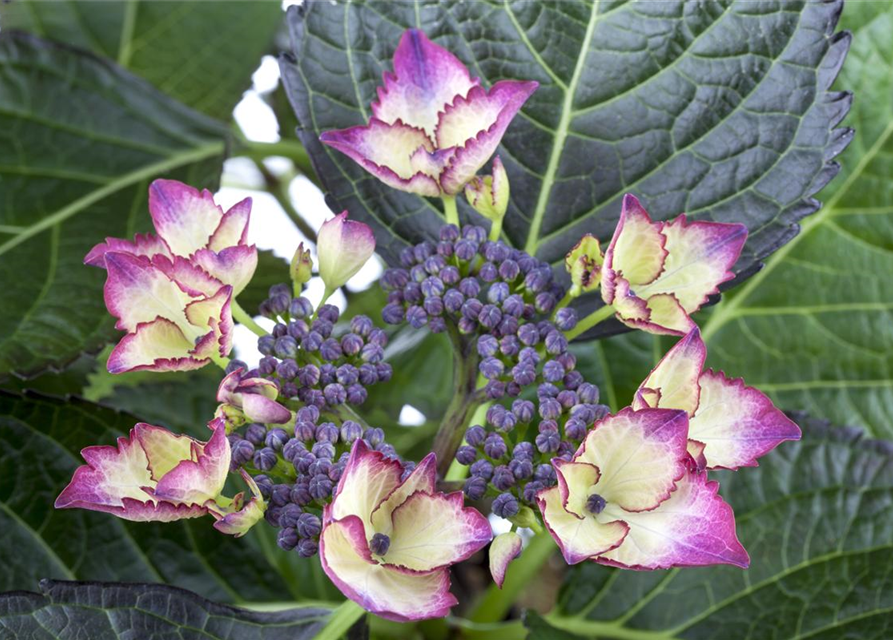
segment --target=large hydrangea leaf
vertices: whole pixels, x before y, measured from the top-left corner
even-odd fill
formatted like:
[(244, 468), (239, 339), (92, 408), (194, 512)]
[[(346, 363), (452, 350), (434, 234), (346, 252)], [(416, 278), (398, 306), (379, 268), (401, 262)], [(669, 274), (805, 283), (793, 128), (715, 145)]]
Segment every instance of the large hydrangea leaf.
[(229, 120), (263, 54), (267, 52), (283, 18), (281, 6), (275, 2), (259, 2), (250, 0), (187, 0), (171, 5), (143, 0), (107, 0), (101, 3), (88, 0), (75, 0), (62, 3), (37, 0), (18, 0), (0, 5), (0, 21), (4, 29), (22, 30), (52, 40), (88, 50), (113, 61), (137, 75), (148, 80), (166, 94), (197, 110), (224, 121)]
[(100, 640), (123, 640), (133, 638), (201, 638), (208, 640), (311, 640), (325, 625), (331, 610), (315, 607), (296, 608), (272, 612), (256, 612), (215, 603), (185, 589), (162, 585), (42, 580), (39, 592), (19, 591), (0, 595), (0, 635), (5, 638), (33, 638), (37, 640), (73, 640), (78, 637)]
[[(819, 207), (811, 196), (837, 173), (832, 158), (850, 141), (850, 131), (834, 128), (850, 106), (849, 95), (827, 91), (846, 54), (849, 38), (834, 31), (842, 2), (624, 2), (388, 2), (375, 0), (364, 3), (310, 3), (289, 12), (294, 54), (281, 60), (285, 82), (302, 127), (300, 135), (337, 210), (344, 208), (375, 227), (379, 251), (391, 262), (405, 243), (433, 237), (443, 220), (438, 203), (390, 189), (335, 150), (323, 148), (316, 138), (321, 131), (364, 123), (401, 31), (416, 26), (460, 57), (488, 87), (500, 79), (533, 79), (541, 86), (510, 126), (499, 151), (510, 177), (513, 197), (504, 228), (507, 239), (557, 266), (584, 232), (608, 239), (619, 216), (621, 194), (632, 190), (658, 220), (686, 211), (698, 219), (746, 223), (752, 234), (736, 271), (747, 272), (797, 233), (797, 221)], [(473, 215), (463, 203), (463, 216)]]
[(11, 371), (26, 373), (66, 364), (84, 350), (97, 350), (115, 334), (101, 295), (105, 273), (81, 264), (90, 248), (107, 236), (128, 237), (149, 227), (146, 203), (148, 182), (159, 176), (175, 177), (199, 186), (213, 186), (218, 179), (228, 134), (222, 125), (166, 97), (140, 79), (89, 54), (11, 31), (0, 36), (0, 165), (0, 280), (4, 285), (4, 311), (0, 320), (0, 377)]
[[(761, 460), (759, 468), (715, 474), (736, 514), (739, 537), (752, 559), (747, 572), (730, 566), (648, 573), (615, 570), (588, 563), (572, 569), (559, 599), (559, 607), (546, 618), (553, 625), (585, 638), (674, 640), (734, 638), (738, 640), (775, 640), (889, 637), (893, 630), (893, 585), (888, 562), (893, 545), (893, 450), (888, 443), (866, 440), (854, 430), (800, 417), (804, 433), (801, 443), (787, 443)], [(555, 638), (540, 624), (531, 639)]]

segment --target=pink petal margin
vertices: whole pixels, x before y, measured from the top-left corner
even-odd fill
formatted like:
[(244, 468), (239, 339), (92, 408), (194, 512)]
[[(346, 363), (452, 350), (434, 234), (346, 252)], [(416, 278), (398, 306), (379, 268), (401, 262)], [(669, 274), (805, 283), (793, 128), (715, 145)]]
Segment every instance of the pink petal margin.
[(509, 564), (521, 553), (522, 547), (522, 538), (515, 532), (506, 532), (496, 537), (492, 543), (489, 552), (489, 566), (492, 578), (499, 588), (502, 589)]

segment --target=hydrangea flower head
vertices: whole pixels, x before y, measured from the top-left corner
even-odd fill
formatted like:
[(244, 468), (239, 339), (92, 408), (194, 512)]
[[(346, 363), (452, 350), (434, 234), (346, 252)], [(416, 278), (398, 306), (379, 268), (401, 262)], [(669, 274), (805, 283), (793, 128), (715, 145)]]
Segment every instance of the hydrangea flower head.
[(345, 595), (373, 613), (390, 620), (405, 621), (445, 616), (457, 601), (449, 591), (449, 566), (467, 558), (492, 540), (492, 532), (488, 522), (477, 510), (463, 507), (463, 493), (442, 494), (435, 489), (435, 457), (430, 453), (405, 479), (401, 479), (403, 467), (399, 462), (371, 449), (361, 440), (356, 440), (330, 505), (325, 506), (319, 549), (323, 569)]
[(394, 55), (394, 71), (384, 73), (384, 85), (378, 89), (378, 99), (371, 104), (373, 116), (366, 125), (325, 132), (319, 137), (322, 142), (344, 153), (389, 186), (424, 196), (454, 195), (458, 194), (493, 154), (514, 116), (538, 86), (537, 82), (502, 80), (486, 91), (452, 53), (430, 41), (422, 31), (411, 28), (403, 34)]
[(695, 471), (686, 450), (688, 435), (688, 416), (684, 411), (660, 409), (633, 410), (628, 408), (597, 423), (571, 460), (556, 459), (553, 463), (558, 475), (558, 485), (541, 491), (537, 497), (544, 522), (570, 565), (587, 559), (622, 568), (647, 569), (724, 564), (746, 567), (750, 559), (736, 538), (733, 510), (717, 495), (718, 484), (707, 480), (706, 475)]
[(201, 442), (187, 436), (177, 435), (160, 427), (139, 422), (132, 430), (129, 438), (120, 437), (116, 446), (93, 446), (83, 449), (81, 453), (87, 463), (76, 470), (70, 484), (64, 489), (55, 502), (56, 508), (79, 508), (110, 513), (127, 520), (142, 521), (171, 521), (209, 514), (208, 505), (217, 499), (223, 489), (230, 464), (230, 450), (222, 420), (215, 420), (208, 424), (214, 432), (208, 442)]
[(707, 302), (709, 296), (718, 292), (718, 285), (733, 278), (731, 268), (737, 260), (747, 238), (747, 228), (743, 225), (700, 221), (688, 222), (684, 214), (668, 222), (653, 222), (634, 195), (627, 194), (624, 198), (620, 219), (610, 244), (605, 253), (602, 271), (602, 296), (605, 303), (613, 306), (618, 319), (628, 326), (659, 334), (684, 335), (696, 325), (689, 316)]
[(757, 466), (757, 458), (767, 453), (785, 440), (798, 440), (801, 434), (798, 426), (773, 405), (770, 399), (758, 390), (745, 385), (742, 379), (730, 379), (721, 372), (703, 369), (706, 356), (706, 347), (696, 327), (674, 346), (664, 357), (638, 389), (633, 408), (667, 408), (685, 410), (689, 416), (688, 451), (701, 467), (732, 469), (749, 466)]

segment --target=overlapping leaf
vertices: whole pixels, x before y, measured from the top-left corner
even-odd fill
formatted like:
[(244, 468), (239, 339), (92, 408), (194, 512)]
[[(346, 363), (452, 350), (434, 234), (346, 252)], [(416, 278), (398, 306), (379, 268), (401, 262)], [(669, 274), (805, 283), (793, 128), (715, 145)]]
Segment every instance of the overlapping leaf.
[(133, 0), (50, 2), (35, 0), (18, 0), (0, 6), (0, 23), (4, 29), (20, 29), (45, 38), (95, 52), (151, 82), (164, 93), (196, 109), (221, 120), (228, 121), (262, 55), (267, 52), (283, 17), (280, 3), (267, 0), (183, 1), (173, 4)]
[(0, 595), (0, 637), (25, 638), (36, 640), (72, 640), (78, 638), (89, 638), (93, 640), (121, 640), (133, 638), (201, 638), (209, 640), (310, 640), (324, 625), (330, 610), (317, 608), (303, 608), (261, 613), (218, 604), (185, 590), (163, 585), (72, 582), (45, 580), (40, 583), (40, 592), (19, 591)]
[(326, 188), (341, 207), (375, 226), (380, 251), (391, 261), (404, 243), (432, 237), (443, 219), (432, 202), (387, 188), (336, 151), (321, 147), (316, 137), (320, 131), (363, 123), (402, 29), (417, 26), (458, 55), (487, 85), (504, 78), (536, 79), (542, 85), (510, 127), (500, 152), (510, 175), (513, 197), (504, 232), (511, 243), (555, 264), (585, 231), (609, 237), (617, 219), (621, 194), (633, 191), (658, 219), (686, 211), (700, 219), (746, 222), (752, 234), (738, 270), (745, 272), (796, 234), (796, 221), (818, 207), (810, 197), (837, 172), (830, 160), (849, 142), (849, 132), (833, 128), (849, 107), (847, 95), (827, 92), (847, 51), (848, 39), (833, 33), (842, 2), (631, 2), (598, 0), (548, 3), (521, 2), (315, 3), (289, 13), (295, 55), (282, 61), (283, 77), (303, 129), (302, 139)]
[(13, 32), (0, 35), (0, 253), (0, 280), (4, 288), (4, 309), (0, 321), (0, 376), (11, 371), (29, 372), (71, 361), (83, 350), (97, 349), (111, 337), (112, 320), (104, 308), (102, 296), (103, 271), (81, 264), (86, 251), (107, 236), (126, 237), (147, 228), (146, 197), (148, 183), (158, 176), (176, 177), (199, 186), (213, 186), (218, 180), (227, 133), (219, 124), (167, 98), (141, 80), (91, 55)]
[(589, 563), (573, 568), (562, 595), (561, 611), (549, 616), (551, 624), (586, 637), (664, 640), (736, 638), (741, 640), (786, 639), (886, 638), (893, 632), (893, 579), (888, 558), (893, 550), (893, 448), (889, 443), (863, 440), (858, 431), (800, 417), (805, 436), (800, 443), (787, 443), (765, 458), (757, 468), (719, 474), (723, 494), (735, 509), (739, 537), (752, 558), (748, 571), (727, 567), (676, 570), (649, 573), (614, 570)]
[(124, 522), (109, 515), (78, 510), (55, 510), (52, 502), (69, 480), (75, 468), (83, 463), (78, 452), (87, 445), (114, 444), (116, 437), (126, 434), (137, 420), (130, 416), (77, 399), (65, 401), (29, 394), (20, 397), (0, 391), (0, 527), (0, 591), (31, 588), (42, 578), (165, 582), (188, 589), (218, 601), (286, 601), (293, 591), (249, 537), (237, 541), (214, 530), (208, 518), (168, 524)]

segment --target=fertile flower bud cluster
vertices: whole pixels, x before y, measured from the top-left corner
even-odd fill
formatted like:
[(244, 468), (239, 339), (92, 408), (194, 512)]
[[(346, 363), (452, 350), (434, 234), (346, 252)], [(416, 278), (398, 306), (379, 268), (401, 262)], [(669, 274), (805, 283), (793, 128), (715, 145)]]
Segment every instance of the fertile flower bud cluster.
[(349, 331), (337, 338), (335, 326), (341, 315), (336, 306), (323, 304), (315, 313), (312, 305), (304, 296), (292, 297), (291, 287), (281, 283), (270, 288), (269, 297), (260, 304), (260, 313), (277, 322), (270, 335), (259, 338), (258, 349), (264, 357), (259, 361), (258, 370), (260, 375), (278, 383), (282, 399), (293, 399), (317, 408), (332, 407), (344, 404), (359, 405), (366, 401), (369, 386), (390, 380), (392, 373), (391, 365), (382, 362), (388, 337), (383, 330), (375, 327), (371, 319), (363, 315), (356, 316), (350, 320)]
[(485, 426), (475, 424), (466, 431), (466, 444), (459, 448), (456, 458), (459, 463), (470, 467), (470, 475), (463, 488), (468, 499), (479, 500), (487, 496), (495, 496), (491, 508), (497, 516), (508, 518), (517, 515), (523, 505), (536, 508), (536, 494), (541, 490), (555, 485), (557, 481), (555, 470), (550, 461), (557, 459), (570, 460), (591, 427), (608, 413), (608, 406), (598, 404), (599, 392), (595, 385), (583, 381), (572, 390), (564, 383), (541, 382), (537, 388), (537, 400), (515, 399), (510, 407), (495, 403), (487, 410)]
[(381, 285), (388, 293), (388, 303), (381, 312), (385, 323), (396, 324), (406, 321), (415, 328), (427, 327), (434, 333), (444, 332), (451, 323), (464, 335), (489, 334), (498, 339), (515, 335), (522, 323), (551, 312), (564, 294), (563, 288), (554, 280), (550, 266), (520, 250), (511, 248), (500, 241), (489, 241), (484, 227), (466, 226), (460, 231), (455, 225), (446, 225), (440, 231), (438, 243), (426, 242), (404, 249), (400, 256), (401, 268), (388, 269), (382, 276)]
[[(263, 516), (270, 525), (279, 528), (278, 545), (285, 550), (296, 550), (303, 558), (317, 554), (322, 509), (329, 502), (348, 461), (352, 444), (358, 440), (389, 458), (400, 461), (393, 447), (385, 442), (383, 430), (378, 428), (363, 429), (356, 421), (344, 420), (340, 424), (324, 420), (316, 406), (309, 405), (297, 410), (293, 425), (269, 428), (263, 424), (251, 423), (228, 436), (232, 453), (231, 472), (243, 469), (253, 476), (261, 494), (269, 506)], [(401, 463), (407, 475), (414, 467), (413, 463)]]

